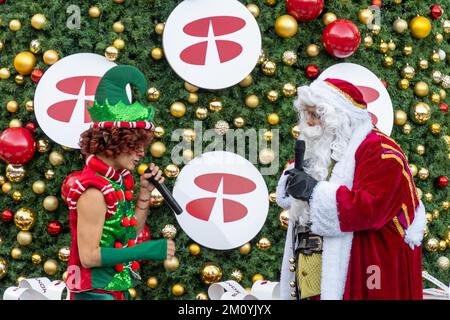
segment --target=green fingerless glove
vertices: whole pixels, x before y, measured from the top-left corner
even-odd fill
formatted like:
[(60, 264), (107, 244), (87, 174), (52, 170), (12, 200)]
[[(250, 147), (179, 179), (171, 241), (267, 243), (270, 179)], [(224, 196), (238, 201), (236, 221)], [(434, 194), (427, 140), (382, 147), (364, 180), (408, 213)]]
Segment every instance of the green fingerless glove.
[(137, 245), (131, 247), (121, 248), (108, 248), (102, 247), (100, 248), (101, 256), (101, 267), (111, 267), (121, 263), (140, 260), (165, 260), (167, 256), (167, 239), (161, 239), (155, 240), (147, 241)]

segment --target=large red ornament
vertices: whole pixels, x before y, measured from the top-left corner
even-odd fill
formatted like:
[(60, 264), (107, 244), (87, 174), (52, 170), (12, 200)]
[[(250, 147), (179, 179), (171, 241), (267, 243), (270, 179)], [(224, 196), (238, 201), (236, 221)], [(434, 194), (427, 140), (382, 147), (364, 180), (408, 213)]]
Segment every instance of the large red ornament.
[(441, 112), (446, 113), (447, 113), (449, 108), (448, 106), (449, 105), (444, 102), (443, 101), (440, 105), (440, 108)]
[(442, 188), (446, 188), (448, 185), (448, 177), (446, 176), (440, 176), (439, 178), (438, 176), (437, 183), (438, 187), (444, 189)]
[(75, 182), (81, 175), (82, 171), (80, 170), (81, 171), (77, 171), (73, 172), (66, 177), (61, 186), (61, 196), (64, 201), (67, 202), (67, 197), (69, 193), (70, 190)]
[(331, 55), (338, 58), (345, 58), (350, 56), (357, 51), (361, 41), (360, 33), (357, 27), (353, 22), (349, 20), (337, 20), (327, 25), (323, 32), (322, 39), (323, 44), (327, 52)]
[(314, 20), (320, 15), (324, 7), (324, 0), (286, 0), (286, 7), (289, 14), (294, 17), (299, 21), (305, 22)]
[(38, 83), (40, 80), (44, 72), (42, 72), (44, 71), (40, 69), (36, 69), (32, 71), (31, 75), (31, 79), (34, 83)]
[(438, 5), (432, 5), (430, 9), (430, 15), (433, 19), (437, 20), (438, 19), (442, 16), (443, 12), (442, 8)]
[(2, 132), (0, 136), (0, 158), (10, 164), (20, 164), (22, 165), (28, 162), (33, 158), (35, 151), (35, 142), (31, 133), (26, 128), (20, 127), (15, 127), (13, 128), (9, 128)]
[[(147, 225), (145, 224), (143, 229), (141, 233), (138, 236), (136, 242), (137, 245), (146, 241), (150, 241), (151, 239), (151, 237), (149, 229)], [(142, 260), (138, 262), (142, 265), (144, 265), (148, 264), (148, 262), (147, 260)]]
[(61, 233), (62, 229), (62, 224), (58, 221), (54, 221), (50, 222), (47, 229), (48, 233), (52, 236), (56, 236)]
[(306, 75), (311, 79), (315, 79), (319, 74), (319, 70), (317, 66), (315, 65), (309, 65), (306, 69)]
[(13, 213), (9, 210), (4, 210), (1, 215), (1, 217), (2, 221), (6, 222), (10, 222), (13, 218)]

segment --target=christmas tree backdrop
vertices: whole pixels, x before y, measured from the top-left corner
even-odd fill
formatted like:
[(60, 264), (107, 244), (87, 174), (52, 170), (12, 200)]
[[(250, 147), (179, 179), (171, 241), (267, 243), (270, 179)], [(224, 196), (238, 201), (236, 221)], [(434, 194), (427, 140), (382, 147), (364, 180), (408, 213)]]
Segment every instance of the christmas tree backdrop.
[[(327, 0), (321, 15), (312, 21), (295, 23), (295, 19), (281, 16), (288, 14), (284, 0), (241, 0), (255, 16), (261, 30), (263, 54), (253, 72), (238, 85), (219, 91), (196, 90), (177, 76), (164, 58), (162, 39), (163, 24), (180, 0), (114, 0), (84, 1), (78, 0), (0, 1), (0, 132), (10, 127), (22, 126), (31, 132), (37, 149), (32, 160), (22, 166), (12, 167), (0, 160), (0, 292), (16, 284), (19, 279), (46, 276), (56, 280), (64, 277), (71, 237), (68, 220), (68, 209), (61, 197), (61, 186), (67, 175), (82, 168), (85, 161), (80, 153), (50, 141), (38, 126), (33, 111), (33, 98), (37, 83), (42, 75), (57, 60), (74, 53), (89, 52), (105, 55), (116, 63), (134, 65), (144, 72), (150, 85), (147, 102), (156, 108), (157, 137), (151, 147), (144, 162), (154, 161), (164, 169), (170, 188), (179, 169), (171, 163), (170, 150), (177, 143), (170, 140), (171, 132), (177, 128), (193, 128), (194, 121), (203, 120), (203, 128), (215, 128), (219, 131), (237, 127), (267, 129), (265, 139), (270, 140), (270, 129), (280, 129), (280, 174), (284, 165), (292, 158), (297, 116), (292, 106), (296, 86), (309, 84), (318, 73), (333, 64), (345, 61), (360, 64), (368, 68), (384, 81), (393, 101), (396, 122), (391, 135), (401, 146), (408, 157), (419, 195), (426, 206), (428, 222), (423, 243), (423, 268), (445, 283), (450, 282), (450, 225), (447, 179), (450, 160), (450, 139), (448, 135), (448, 91), (450, 83), (450, 3), (446, 0), (397, 0), (373, 1)], [(274, 202), (274, 193), (279, 174), (265, 177), (270, 194), (271, 204), (267, 220), (262, 230), (250, 243), (239, 249), (218, 251), (198, 246), (179, 228), (173, 213), (155, 197), (147, 223), (153, 238), (161, 237), (163, 228), (170, 223), (178, 230), (175, 238), (178, 260), (166, 264), (150, 262), (141, 268), (142, 281), (133, 292), (140, 299), (204, 298), (209, 283), (217, 280), (236, 279), (245, 287), (251, 287), (252, 281), (259, 278), (278, 281), (285, 238), (284, 213)], [(357, 51), (345, 60), (328, 55), (322, 43), (322, 30), (335, 18), (352, 20), (360, 30), (362, 42)], [(71, 15), (66, 9), (71, 5), (79, 6), (81, 16), (79, 29), (66, 27)], [(378, 26), (367, 26), (372, 14), (365, 9), (372, 4), (381, 6), (381, 19)], [(185, 139), (193, 139), (192, 131), (186, 130)], [(413, 21), (417, 14), (427, 18)], [(200, 269), (210, 263), (203, 274)]]

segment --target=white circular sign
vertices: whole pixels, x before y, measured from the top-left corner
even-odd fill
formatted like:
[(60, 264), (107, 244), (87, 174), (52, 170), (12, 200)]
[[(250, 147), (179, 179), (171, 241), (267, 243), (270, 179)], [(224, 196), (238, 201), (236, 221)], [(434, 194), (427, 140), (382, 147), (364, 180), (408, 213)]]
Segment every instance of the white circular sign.
[(392, 102), (388, 92), (379, 78), (372, 72), (368, 69), (358, 64), (346, 63), (342, 63), (331, 66), (322, 72), (319, 78), (323, 80), (327, 78), (338, 78), (349, 82), (356, 86), (361, 91), (368, 106), (368, 110), (371, 116), (373, 124), (385, 134), (390, 135), (392, 131), (394, 116)]
[(101, 78), (108, 70), (117, 65), (100, 55), (89, 53), (80, 53), (65, 57), (57, 62), (48, 69), (40, 80), (36, 89), (34, 100), (34, 105), (35, 115), (39, 125), (47, 136), (54, 141), (62, 145), (72, 148), (79, 149), (78, 143), (81, 133), (88, 129), (92, 121), (86, 107), (87, 102), (92, 105), (97, 87)]
[(235, 0), (184, 0), (171, 13), (165, 24), (163, 36), (163, 46), (165, 55), (173, 70), (186, 81), (196, 86), (207, 89), (222, 89), (235, 85), (249, 75), (256, 65), (261, 49), (261, 34), (256, 20), (247, 8), (241, 3)]
[(183, 213), (176, 216), (179, 224), (189, 237), (203, 246), (219, 250), (232, 249), (240, 246), (254, 238), (264, 225), (269, 210), (268, 190), (264, 180), (257, 168), (244, 158), (234, 153), (221, 151), (215, 151), (206, 153), (192, 160), (181, 170), (173, 190), (173, 195), (183, 209)]

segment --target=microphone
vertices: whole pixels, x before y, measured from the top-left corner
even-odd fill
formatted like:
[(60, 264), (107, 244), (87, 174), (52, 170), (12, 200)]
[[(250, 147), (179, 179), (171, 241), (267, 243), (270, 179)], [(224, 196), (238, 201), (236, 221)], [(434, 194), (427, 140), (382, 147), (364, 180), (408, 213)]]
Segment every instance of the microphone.
[[(180, 215), (183, 211), (183, 210), (173, 196), (170, 191), (164, 183), (162, 184), (155, 180), (154, 176), (153, 175), (147, 180), (154, 185), (156, 189), (160, 192), (162, 196), (172, 211), (178, 215)], [(151, 173), (151, 171), (148, 167), (145, 172), (146, 173)]]
[(305, 141), (303, 140), (297, 140), (295, 146), (295, 168), (299, 170), (301, 170), (303, 163), (305, 152), (306, 147), (305, 145)]

